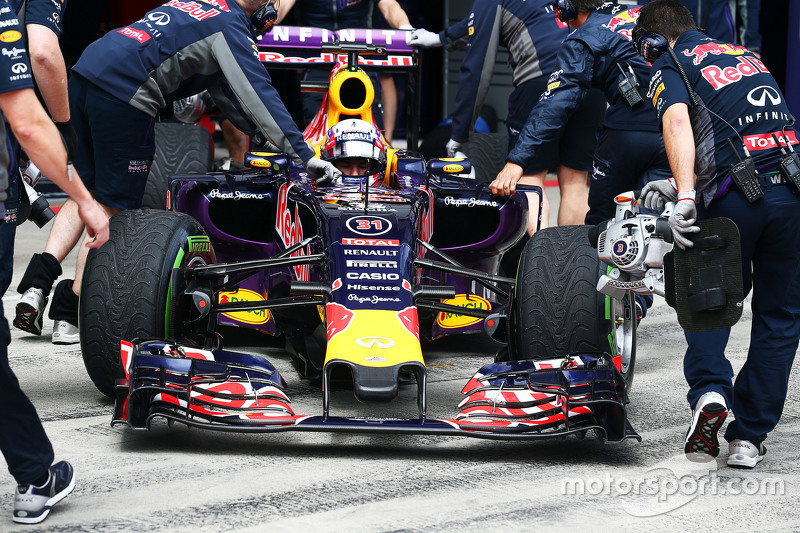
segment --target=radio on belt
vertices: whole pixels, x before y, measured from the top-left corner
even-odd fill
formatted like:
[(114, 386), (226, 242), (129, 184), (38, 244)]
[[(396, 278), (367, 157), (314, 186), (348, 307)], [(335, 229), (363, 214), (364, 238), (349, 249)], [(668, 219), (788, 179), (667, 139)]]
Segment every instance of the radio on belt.
[[(786, 143), (789, 150), (788, 154), (779, 141), (773, 132), (772, 136), (784, 156), (779, 163), (779, 169), (781, 174), (787, 182), (793, 185), (795, 191), (800, 192), (800, 157), (793, 149), (791, 144), (787, 138)], [(785, 134), (783, 139), (786, 139)]]
[(742, 160), (730, 139), (728, 137), (727, 141), (739, 162), (730, 166), (730, 172), (734, 182), (745, 195), (748, 202), (752, 203), (763, 197), (763, 193), (758, 180), (755, 165), (746, 147), (743, 147), (746, 158)]
[(637, 108), (643, 103), (643, 99), (638, 89), (638, 82), (634, 72), (628, 63), (624, 63), (627, 68), (627, 73), (619, 62), (617, 65), (622, 73), (622, 77), (619, 81), (618, 86), (620, 93), (625, 99), (631, 108)]

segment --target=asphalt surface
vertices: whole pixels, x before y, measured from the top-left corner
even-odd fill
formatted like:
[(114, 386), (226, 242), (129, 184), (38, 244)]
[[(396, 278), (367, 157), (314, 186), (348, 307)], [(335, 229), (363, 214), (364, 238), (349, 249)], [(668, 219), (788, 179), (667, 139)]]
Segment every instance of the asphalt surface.
[[(634, 531), (652, 529), (682, 531), (715, 530), (783, 531), (800, 530), (800, 519), (795, 507), (800, 479), (800, 414), (797, 370), (791, 377), (789, 397), (781, 424), (767, 441), (768, 455), (755, 470), (734, 470), (725, 466), (726, 449), (714, 463), (689, 463), (680, 452), (689, 417), (681, 366), (685, 343), (673, 311), (659, 298), (639, 328), (636, 372), (628, 417), (644, 440), (606, 446), (592, 436), (522, 443), (446, 437), (296, 433), (248, 435), (213, 432), (160, 423), (148, 432), (110, 426), (112, 403), (95, 389), (86, 373), (78, 345), (61, 347), (50, 344), (52, 321), (46, 320), (44, 334), (37, 338), (12, 328), (11, 364), (41, 416), (59, 459), (68, 459), (75, 467), (77, 484), (73, 494), (56, 506), (41, 527), (12, 524), (14, 481), (4, 469), (0, 476), (0, 531), (266, 531), (459, 531), (564, 529)], [(474, 336), (426, 344), (426, 360), (429, 367), (429, 416), (447, 418), (456, 415), (460, 389), (479, 367), (491, 361), (497, 345)], [(296, 413), (321, 414), (321, 396), (313, 384), (300, 380), (276, 342), (226, 333), (226, 348), (266, 355), (286, 378)], [(12, 316), (16, 295), (14, 289), (31, 254), (41, 251), (50, 227), (40, 230), (29, 222), (19, 229), (13, 287), (3, 300), (6, 317)], [(749, 336), (750, 306), (734, 329), (727, 352), (736, 370), (744, 363)], [(414, 391), (405, 389), (385, 414), (407, 416), (415, 412)], [(347, 392), (334, 394), (333, 414), (367, 412)], [(69, 274), (75, 262), (69, 259), (64, 270)]]

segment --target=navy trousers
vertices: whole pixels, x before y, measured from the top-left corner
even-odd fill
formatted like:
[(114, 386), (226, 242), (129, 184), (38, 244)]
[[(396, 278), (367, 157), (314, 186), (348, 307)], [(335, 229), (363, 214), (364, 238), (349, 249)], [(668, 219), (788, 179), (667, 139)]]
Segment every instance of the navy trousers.
[(10, 367), (8, 357), (8, 347), (10, 340), (10, 333), (8, 324), (0, 305), (0, 450), (5, 458), (10, 472), (19, 484), (31, 484), (47, 475), (48, 468), (53, 463), (54, 455), (52, 447), (33, 405), (21, 389), (18, 380)]
[(731, 330), (723, 330), (700, 333), (685, 333), (688, 347), (684, 360), (684, 374), (690, 388), (687, 398), (692, 407), (705, 392), (714, 391), (723, 394), (736, 419), (728, 425), (725, 435), (726, 440), (742, 439), (757, 443), (763, 442), (779, 421), (787, 394), (789, 375), (800, 337), (800, 197), (794, 195), (789, 185), (776, 185), (764, 188), (764, 198), (750, 205), (738, 188), (713, 201), (700, 217), (727, 217), (735, 222), (740, 231), (741, 239), (744, 294), (753, 289), (751, 338), (746, 362), (732, 384), (733, 370), (724, 353)]

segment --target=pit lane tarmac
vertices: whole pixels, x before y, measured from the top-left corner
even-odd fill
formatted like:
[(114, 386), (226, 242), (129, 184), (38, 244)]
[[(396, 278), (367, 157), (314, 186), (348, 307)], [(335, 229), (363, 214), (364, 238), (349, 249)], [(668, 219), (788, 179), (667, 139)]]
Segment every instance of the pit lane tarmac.
[[(637, 364), (628, 418), (644, 440), (604, 446), (593, 436), (522, 443), (428, 436), (285, 433), (249, 435), (211, 432), (158, 422), (149, 433), (110, 427), (112, 403), (95, 389), (85, 371), (78, 345), (62, 347), (51, 345), (52, 321), (46, 319), (43, 337), (33, 337), (12, 328), (11, 365), (38, 410), (59, 459), (68, 459), (76, 467), (76, 490), (53, 510), (42, 527), (12, 524), (14, 481), (4, 469), (0, 477), (0, 531), (264, 531), (464, 531), (593, 528), (638, 531), (648, 528), (693, 531), (704, 528), (746, 530), (798, 530), (800, 521), (794, 507), (800, 480), (800, 395), (797, 369), (792, 374), (784, 418), (765, 444), (770, 451), (753, 472), (725, 467), (726, 450), (715, 463), (691, 464), (680, 454), (689, 416), (681, 367), (685, 343), (673, 311), (659, 298), (639, 328)], [(496, 344), (474, 336), (435, 341), (427, 346), (429, 416), (447, 418), (456, 415), (461, 389), (478, 368), (492, 360)], [(254, 343), (252, 336), (227, 335), (228, 348), (266, 355), (286, 378), (296, 413), (321, 414), (321, 395), (315, 385), (300, 379), (276, 342)], [(32, 253), (40, 252), (48, 233), (29, 223), (19, 228), (13, 285), (3, 302), (6, 316), (11, 317), (17, 296), (14, 290)], [(734, 328), (727, 352), (736, 370), (744, 363), (749, 335), (749, 301), (742, 320)], [(334, 394), (333, 415), (365, 411), (346, 391)], [(415, 410), (415, 386), (401, 390), (397, 413), (406, 417)], [(71, 276), (75, 258), (68, 258), (63, 270)]]

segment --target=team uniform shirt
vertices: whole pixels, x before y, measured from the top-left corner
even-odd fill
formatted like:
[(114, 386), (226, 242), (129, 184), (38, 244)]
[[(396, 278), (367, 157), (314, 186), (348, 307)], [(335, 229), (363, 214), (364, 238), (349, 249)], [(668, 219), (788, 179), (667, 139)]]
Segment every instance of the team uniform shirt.
[(468, 18), (440, 33), (440, 41), (444, 37), (446, 43), (462, 39), (466, 31), (467, 39), (466, 52), (462, 63), (456, 96), (451, 138), (458, 142), (467, 142), (471, 128), (478, 116), (488, 91), (496, 61), (498, 45), (502, 45), (509, 50), (514, 86), (551, 73), (555, 70), (557, 51), (560, 43), (567, 35), (567, 26), (556, 19), (550, 0), (534, 0), (523, 2), (516, 0), (476, 0)]
[(299, 15), (301, 25), (323, 28), (333, 31), (343, 28), (371, 28), (373, 9), (381, 0), (299, 0)]
[(635, 51), (631, 43), (631, 33), (638, 17), (639, 6), (626, 11), (621, 5), (606, 3), (590, 13), (583, 25), (570, 34), (557, 51), (557, 69), (550, 78), (546, 91), (532, 111), (515, 147), (506, 159), (525, 168), (535, 156), (538, 148), (554, 139), (571, 115), (576, 110), (591, 87), (596, 87), (603, 92), (609, 105), (603, 123), (604, 127), (622, 130), (658, 132), (659, 128), (651, 103), (647, 100), (635, 110), (620, 95), (618, 84), (622, 75), (621, 66), (626, 73), (631, 68), (643, 93), (649, 79), (650, 67)]
[(67, 4), (67, 0), (29, 0), (25, 3), (26, 0), (5, 0), (11, 5), (14, 12), (19, 14), (24, 2), (25, 5), (25, 13), (20, 15), (21, 22), (25, 24), (35, 24), (44, 26), (49, 28), (59, 37), (62, 33), (63, 17)]
[[(17, 18), (16, 11), (5, 2), (0, 0), (0, 52), (0, 93), (6, 93), (22, 89), (33, 88), (33, 79), (30, 65), (22, 34), (22, 29)], [(3, 204), (7, 197), (8, 181), (8, 169), (10, 161), (6, 131), (6, 127), (0, 127), (0, 221), (5, 215)]]
[(111, 31), (88, 47), (72, 70), (110, 94), (153, 117), (176, 100), (208, 90), (215, 102), (232, 122), (245, 133), (262, 132), (281, 150), (287, 153), (296, 161), (305, 161), (313, 156), (313, 152), (305, 142), (270, 81), (267, 71), (259, 60), (256, 44), (251, 34), (249, 17), (234, 0), (170, 0), (128, 26)]
[(782, 129), (791, 122), (789, 110), (772, 76), (762, 62), (750, 51), (743, 47), (711, 39), (698, 31), (686, 31), (675, 42), (674, 51), (694, 91), (697, 105), (692, 104), (687, 87), (669, 54), (664, 54), (654, 63), (647, 96), (655, 108), (659, 121), (670, 106), (679, 103), (688, 104), (696, 145), (695, 170), (697, 177), (696, 190), (701, 193), (706, 205), (715, 197), (729, 174), (730, 166), (740, 161), (725, 140), (730, 138), (740, 158), (745, 157), (740, 137), (753, 158), (757, 167), (774, 167), (781, 155), (772, 133), (783, 143), (797, 143), (795, 130), (787, 127), (785, 137)]

